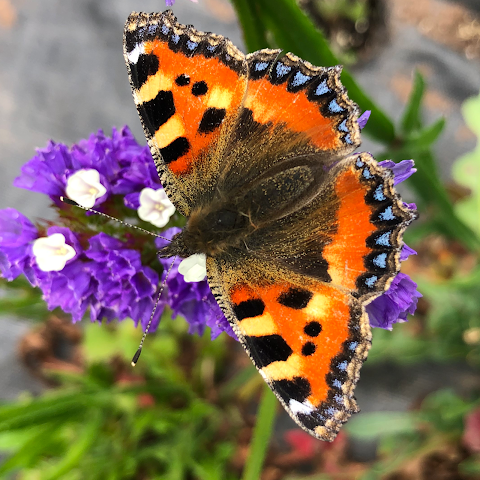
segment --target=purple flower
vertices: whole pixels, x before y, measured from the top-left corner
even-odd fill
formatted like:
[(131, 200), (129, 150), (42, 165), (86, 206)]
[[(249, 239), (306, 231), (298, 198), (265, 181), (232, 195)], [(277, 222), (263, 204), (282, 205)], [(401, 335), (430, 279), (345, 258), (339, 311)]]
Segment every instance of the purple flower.
[[(103, 233), (90, 238), (90, 246), (84, 255), (91, 260), (89, 270), (96, 284), (95, 293), (91, 300), (91, 320), (100, 320), (103, 316), (109, 320), (116, 318), (121, 320), (130, 316), (137, 325), (139, 321), (144, 329), (148, 323), (156, 299), (158, 282), (158, 275), (151, 268), (142, 265), (139, 251), (125, 248), (122, 242)], [(155, 332), (165, 303), (162, 299), (156, 311), (150, 330)]]
[(104, 135), (102, 131), (91, 135), (88, 140), (82, 140), (71, 148), (63, 144), (50, 141), (45, 149), (37, 149), (37, 154), (22, 167), (20, 176), (15, 179), (14, 186), (46, 194), (57, 204), (60, 196), (65, 195), (67, 180), (72, 174), (82, 169), (96, 169), (100, 175), (100, 181), (107, 190), (107, 194), (99, 198), (96, 203), (98, 205), (108, 200), (109, 196), (117, 194), (123, 195), (134, 194), (133, 200), (128, 197), (125, 201), (130, 208), (138, 208), (133, 205), (144, 187), (148, 187), (158, 189), (161, 185), (148, 147), (139, 145), (126, 125), (119, 131), (113, 127), (111, 138)]
[[(150, 268), (142, 265), (139, 251), (126, 248), (120, 241), (105, 234), (101, 233), (91, 238), (89, 248), (83, 252), (74, 233), (63, 227), (51, 227), (47, 233), (61, 233), (66, 237), (66, 242), (75, 249), (78, 255), (59, 272), (37, 272), (38, 284), (43, 293), (49, 309), (60, 308), (71, 315), (74, 322), (81, 320), (89, 307), (91, 321), (132, 318), (136, 325), (140, 322), (145, 329), (152, 312), (158, 283), (158, 275)], [(150, 330), (154, 331), (158, 325), (159, 319), (163, 309), (161, 304), (155, 313), (155, 317)]]
[[(415, 312), (418, 300), (422, 296), (417, 290), (417, 284), (407, 275), (399, 272), (394, 278), (388, 290), (374, 300), (366, 306), (366, 310), (369, 316), (370, 326), (391, 330), (393, 324), (407, 321), (407, 315)], [(394, 174), (394, 185), (398, 184), (410, 177), (416, 171), (413, 160), (406, 160), (402, 161), (397, 164), (389, 160), (378, 162), (382, 167), (391, 169)], [(411, 255), (416, 255), (415, 251), (404, 243), (400, 256), (400, 261), (404, 261)], [(403, 204), (412, 210), (416, 209), (416, 204)]]
[[(75, 250), (76, 256), (60, 271), (42, 271), (38, 266), (32, 251), (32, 244), (39, 236), (37, 229), (25, 216), (13, 209), (0, 210), (0, 269), (3, 277), (10, 281), (23, 273), (32, 285), (40, 288), (49, 309), (60, 308), (71, 315), (74, 322), (81, 320), (89, 307), (92, 321), (132, 318), (137, 325), (139, 321), (145, 329), (152, 312), (157, 293), (158, 275), (150, 268), (142, 265), (138, 251), (127, 248), (118, 240), (101, 233), (90, 239), (90, 247), (84, 252), (76, 235), (66, 227), (49, 227), (47, 234), (61, 233), (65, 238), (65, 242)], [(158, 325), (165, 301), (161, 303), (155, 314), (150, 330), (154, 331)]]
[(363, 130), (365, 127), (371, 114), (371, 111), (368, 110), (364, 112), (363, 113), (358, 119), (358, 124), (360, 129)]
[(371, 326), (391, 330), (393, 324), (407, 321), (407, 314), (412, 314), (415, 312), (418, 300), (422, 296), (417, 290), (417, 284), (410, 279), (407, 275), (399, 272), (393, 280), (389, 288), (385, 293), (368, 304), (366, 308)]
[(390, 169), (394, 174), (394, 186), (404, 181), (414, 174), (418, 170), (414, 166), (414, 160), (404, 160), (398, 163), (396, 163), (390, 160), (385, 160), (378, 163), (381, 167)]
[[(206, 280), (198, 282), (186, 282), (181, 274), (178, 273), (178, 266), (181, 260), (179, 257), (174, 260), (168, 259), (159, 259), (164, 268), (163, 280), (173, 260), (174, 263), (166, 283), (166, 287), (167, 302), (173, 312), (173, 316), (182, 315), (189, 324), (189, 333), (203, 335), (206, 326), (210, 327), (211, 331), (211, 339), (215, 338), (224, 331), (236, 340), (236, 336), (213, 296)], [(162, 233), (165, 238), (170, 239), (182, 230), (177, 227), (173, 227)], [(161, 248), (165, 245), (166, 241), (160, 238), (156, 240), (156, 247)]]
[(2, 276), (9, 281), (13, 280), (23, 273), (32, 285), (36, 285), (36, 276), (32, 266), (31, 244), (39, 235), (36, 227), (31, 223), (29, 219), (16, 210), (11, 208), (0, 210), (0, 269)]

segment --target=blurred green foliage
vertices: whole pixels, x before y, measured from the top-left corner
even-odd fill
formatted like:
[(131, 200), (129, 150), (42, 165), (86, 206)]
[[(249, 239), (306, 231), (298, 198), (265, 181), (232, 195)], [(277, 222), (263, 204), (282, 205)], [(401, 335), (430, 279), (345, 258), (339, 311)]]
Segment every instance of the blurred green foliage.
[[(134, 374), (125, 369), (138, 344), (137, 333), (130, 323), (124, 322), (113, 328), (91, 324), (86, 324), (83, 346), (86, 364), (83, 373), (50, 372), (51, 376), (61, 383), (62, 388), (50, 390), (39, 398), (26, 397), (0, 408), (0, 451), (10, 455), (0, 466), (0, 478), (35, 479), (129, 479), (145, 475), (149, 478), (180, 479), (193, 477), (206, 480), (231, 478), (225, 467), (233, 452), (232, 432), (235, 428), (235, 413), (225, 411), (205, 400), (202, 395), (201, 364), (194, 367), (188, 380), (179, 364), (179, 340), (192, 341), (187, 336), (182, 322), (165, 321), (145, 351)], [(195, 348), (203, 364), (219, 365), (218, 358), (223, 356), (225, 346), (222, 340), (213, 342), (203, 339), (196, 342)], [(232, 427), (225, 435), (223, 427), (227, 424)]]
[[(456, 211), (460, 218), (475, 231), (478, 236), (480, 236), (480, 142), (478, 142), (475, 150), (464, 155), (456, 161), (453, 170), (454, 179), (461, 185), (469, 189), (470, 193), (468, 197), (457, 203), (456, 207)], [(463, 106), (463, 114), (467, 125), (476, 136), (480, 139), (480, 95), (466, 101)]]

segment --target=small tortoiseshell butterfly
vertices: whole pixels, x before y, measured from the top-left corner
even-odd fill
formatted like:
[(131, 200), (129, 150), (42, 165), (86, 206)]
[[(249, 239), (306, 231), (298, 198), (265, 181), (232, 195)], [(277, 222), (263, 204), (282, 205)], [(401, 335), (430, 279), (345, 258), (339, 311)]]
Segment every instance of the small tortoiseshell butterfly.
[(339, 78), (341, 67), (318, 68), (292, 54), (266, 48), (244, 56), (227, 38), (211, 33), (203, 33), (178, 23), (171, 10), (163, 13), (131, 13), (125, 26), (124, 53), (135, 101), (162, 184), (170, 200), (187, 219), (186, 227), (160, 253), (162, 257), (205, 253), (209, 285), (220, 306), (258, 370), (294, 420), (309, 433), (322, 440), (333, 441), (342, 423), (358, 409), (353, 392), (371, 343), (370, 325), (363, 306), (385, 291), (398, 270), (403, 232), (416, 215), (404, 206), (394, 189), (392, 172), (379, 166), (369, 153), (351, 154), (360, 144), (357, 106), (348, 98)]

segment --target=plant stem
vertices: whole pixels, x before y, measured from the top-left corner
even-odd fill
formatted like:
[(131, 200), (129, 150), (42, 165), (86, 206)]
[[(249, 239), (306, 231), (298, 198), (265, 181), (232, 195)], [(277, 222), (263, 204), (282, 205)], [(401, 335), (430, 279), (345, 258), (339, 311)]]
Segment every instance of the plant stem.
[(256, 424), (254, 430), (249, 453), (244, 470), (242, 480), (258, 480), (260, 476), (271, 437), (276, 412), (277, 402), (276, 398), (267, 385), (265, 385), (258, 411)]

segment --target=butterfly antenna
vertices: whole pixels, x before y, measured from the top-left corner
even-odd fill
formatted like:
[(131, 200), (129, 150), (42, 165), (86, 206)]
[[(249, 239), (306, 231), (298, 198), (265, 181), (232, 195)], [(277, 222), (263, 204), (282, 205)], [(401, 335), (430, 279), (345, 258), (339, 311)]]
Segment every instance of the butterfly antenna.
[(72, 200), (64, 196), (60, 196), (60, 200), (65, 203), (99, 215), (103, 217), (121, 224), (127, 227), (132, 228), (155, 237), (160, 238), (169, 242), (172, 241), (167, 238), (150, 231), (134, 225), (124, 222), (121, 220), (99, 211), (83, 206)]
[(142, 351), (143, 345), (150, 328), (157, 308), (167, 280), (175, 261), (177, 257), (174, 258), (168, 270), (164, 280), (161, 286), (154, 305), (153, 310), (148, 323), (144, 332), (138, 348), (131, 362), (132, 367), (135, 367), (136, 363), (137, 363)]

